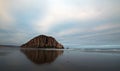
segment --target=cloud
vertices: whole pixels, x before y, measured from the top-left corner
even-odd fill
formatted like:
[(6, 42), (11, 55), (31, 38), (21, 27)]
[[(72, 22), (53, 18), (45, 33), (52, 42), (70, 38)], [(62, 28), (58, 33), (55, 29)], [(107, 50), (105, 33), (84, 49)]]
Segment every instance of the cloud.
[(90, 38), (96, 36), (104, 35), (105, 33), (105, 35), (110, 34), (119, 33), (120, 24), (118, 22), (116, 23), (112, 22), (108, 22), (106, 23), (101, 23), (97, 25), (91, 27), (89, 25), (94, 25), (95, 24), (90, 24), (88, 25), (89, 24), (87, 24), (89, 27), (88, 28), (86, 27), (81, 27), (81, 29), (79, 25), (77, 25), (78, 27), (71, 28), (71, 27), (65, 29), (61, 29), (61, 30), (54, 33), (54, 35), (59, 36), (59, 38), (67, 37), (66, 38), (68, 37), (70, 40), (73, 35), (76, 36), (78, 36), (82, 38), (80, 39), (84, 38), (88, 38), (86, 37)]
[(66, 36), (78, 33), (80, 33), (81, 30), (77, 28), (69, 28), (71, 29), (67, 29), (63, 31), (61, 31), (55, 34), (60, 37), (64, 36), (68, 35)]
[[(2, 44), (7, 45), (5, 44), (12, 45), (23, 45), (21, 44), (25, 43), (32, 38), (33, 34), (32, 34), (25, 30), (21, 29), (17, 30), (19, 29), (14, 29), (14, 31), (10, 30), (8, 30), (5, 32), (0, 32), (0, 38), (1, 42), (0, 40), (0, 46), (1, 44), (4, 45)], [(28, 36), (29, 35), (31, 36)]]
[(119, 40), (120, 36), (119, 38), (120, 34), (120, 33), (119, 29), (120, 31), (119, 27), (120, 29), (120, 24), (118, 23), (113, 23), (115, 22), (111, 23), (113, 22), (109, 23), (100, 24), (96, 26), (90, 27), (92, 28), (88, 27), (90, 28), (86, 28), (80, 29), (82, 28), (77, 29), (74, 33), (74, 29), (76, 29), (75, 27), (72, 32), (72, 29), (66, 30), (61, 30), (61, 32), (58, 32), (55, 34), (59, 33), (59, 35), (63, 35), (59, 37), (60, 39), (58, 40), (60, 40), (65, 44), (71, 44), (71, 43), (76, 45), (77, 44), (104, 44), (102, 45), (107, 44), (120, 44), (117, 42), (120, 42)]
[(4, 0), (0, 0), (0, 29), (9, 29), (7, 28), (12, 26), (14, 21), (15, 21), (10, 12), (9, 7), (9, 3)]
[(65, 3), (64, 0), (51, 0), (51, 2), (52, 3), (48, 4), (48, 9), (46, 15), (46, 16), (41, 19), (41, 18), (37, 20), (36, 19), (34, 23), (33, 21), (33, 24), (37, 30), (44, 33), (45, 31), (45, 33), (49, 32), (49, 29), (50, 31), (52, 27), (57, 25), (59, 24), (63, 24), (61, 23), (57, 23), (59, 22), (69, 20), (83, 20), (81, 21), (85, 20), (85, 21), (96, 18), (97, 17), (100, 15), (100, 12), (94, 9), (90, 9), (86, 8), (88, 9), (84, 9), (80, 7), (78, 7), (70, 6), (66, 4), (63, 3)]
[[(4, 41), (1, 41), (0, 44), (1, 43), (5, 42), (14, 44), (15, 42), (16, 44), (20, 43), (20, 44), (24, 42), (37, 35), (41, 34), (45, 34), (53, 36), (58, 37), (58, 40), (63, 41), (69, 41), (70, 39), (76, 41), (78, 40), (81, 42), (81, 41), (86, 42), (88, 39), (88, 43), (90, 41), (89, 38), (102, 39), (109, 39), (115, 36), (99, 38), (99, 36), (114, 35), (112, 34), (120, 33), (119, 30), (120, 25), (119, 24), (120, 13), (119, 4), (119, 0), (73, 0), (75, 1), (71, 0), (0, 0), (0, 39)], [(5, 39), (3, 38), (8, 38), (9, 36), (9, 39)], [(115, 40), (117, 38), (116, 36)], [(22, 40), (23, 38), (24, 40), (24, 41)], [(83, 40), (79, 40), (80, 39), (81, 39)], [(20, 41), (15, 41), (18, 40)], [(62, 28), (61, 26), (62, 24)]]
[(41, 19), (41, 17), (36, 20), (33, 21), (33, 25), (38, 32), (43, 33), (48, 33), (53, 27), (64, 23), (58, 23), (60, 22), (70, 20), (82, 21), (97, 20), (102, 20), (116, 16), (120, 11), (119, 6), (118, 8), (118, 4), (116, 4), (117, 2), (110, 1), (112, 2), (105, 1), (101, 1), (91, 0), (92, 1), (87, 0), (83, 1), (84, 0), (74, 0), (76, 1), (69, 0), (71, 1), (67, 0), (48, 0), (48, 3), (45, 9), (47, 10), (45, 11), (47, 11), (45, 16)]
[(97, 26), (94, 28), (92, 29), (95, 31), (103, 31), (112, 29), (119, 28), (120, 28), (120, 24), (116, 23), (108, 23), (103, 25)]
[(62, 37), (58, 40), (61, 40), (63, 42), (61, 43), (72, 45), (70, 44), (74, 44), (77, 45), (75, 44), (83, 45), (81, 44), (90, 45), (88, 44), (93, 45), (98, 45), (96, 44), (103, 45), (107, 45), (105, 44), (110, 45), (116, 44), (119, 45), (120, 39), (119, 41), (120, 35), (120, 31), (119, 30), (115, 30), (113, 31), (104, 32), (100, 33), (96, 33), (92, 34), (92, 32), (90, 35), (90, 33), (82, 35), (76, 35), (72, 36)]
[(21, 12), (26, 11), (30, 9), (33, 9), (34, 8), (39, 10), (43, 8), (44, 6), (45, 8), (46, 2), (45, 0), (44, 1), (42, 0), (19, 0), (15, 1), (17, 0), (13, 0), (10, 2), (12, 7), (13, 7), (13, 10), (16, 10)]

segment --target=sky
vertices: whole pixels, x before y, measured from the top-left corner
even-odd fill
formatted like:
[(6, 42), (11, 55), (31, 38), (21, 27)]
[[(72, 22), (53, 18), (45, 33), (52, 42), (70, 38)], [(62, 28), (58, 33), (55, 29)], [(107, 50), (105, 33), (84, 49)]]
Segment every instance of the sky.
[(25, 43), (34, 37), (35, 37), (42, 34), (55, 37), (56, 39), (57, 40), (64, 45), (119, 45), (120, 43), (120, 0), (0, 0), (0, 44), (3, 45), (20, 45)]

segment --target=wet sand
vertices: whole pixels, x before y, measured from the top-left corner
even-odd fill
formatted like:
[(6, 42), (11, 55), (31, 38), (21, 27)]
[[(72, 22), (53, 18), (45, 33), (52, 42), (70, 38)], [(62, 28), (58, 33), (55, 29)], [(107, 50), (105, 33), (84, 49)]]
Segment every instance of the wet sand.
[(50, 49), (51, 50), (47, 49), (48, 50), (44, 49), (29, 49), (11, 48), (4, 48), (0, 49), (0, 71), (120, 71), (120, 53), (113, 52), (111, 51), (112, 52), (92, 51), (88, 51), (76, 49), (62, 49), (64, 50)]

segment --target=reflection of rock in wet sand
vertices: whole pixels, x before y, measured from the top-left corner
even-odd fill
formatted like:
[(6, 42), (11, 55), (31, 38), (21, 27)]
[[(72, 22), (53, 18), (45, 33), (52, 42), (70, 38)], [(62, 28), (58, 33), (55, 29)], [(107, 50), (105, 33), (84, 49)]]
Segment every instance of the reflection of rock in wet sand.
[(21, 49), (22, 52), (26, 55), (28, 59), (32, 61), (33, 63), (38, 64), (51, 63), (60, 55), (64, 52), (61, 50), (29, 50)]

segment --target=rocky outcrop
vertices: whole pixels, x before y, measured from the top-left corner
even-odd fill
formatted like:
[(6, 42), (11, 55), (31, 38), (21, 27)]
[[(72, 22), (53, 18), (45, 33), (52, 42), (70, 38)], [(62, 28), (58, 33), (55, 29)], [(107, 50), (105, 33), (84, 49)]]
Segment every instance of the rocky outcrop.
[(34, 38), (28, 42), (22, 45), (21, 47), (24, 48), (57, 48), (61, 49), (64, 48), (63, 45), (62, 45), (56, 41), (56, 39), (50, 36), (43, 35), (39, 35), (41, 36), (38, 36)]
[(48, 63), (49, 64), (55, 61), (57, 57), (61, 55), (62, 53), (63, 55), (63, 50), (31, 50), (27, 49), (29, 50), (25, 49), (21, 49), (21, 52), (23, 52), (27, 58), (31, 61), (36, 64), (44, 64)]

